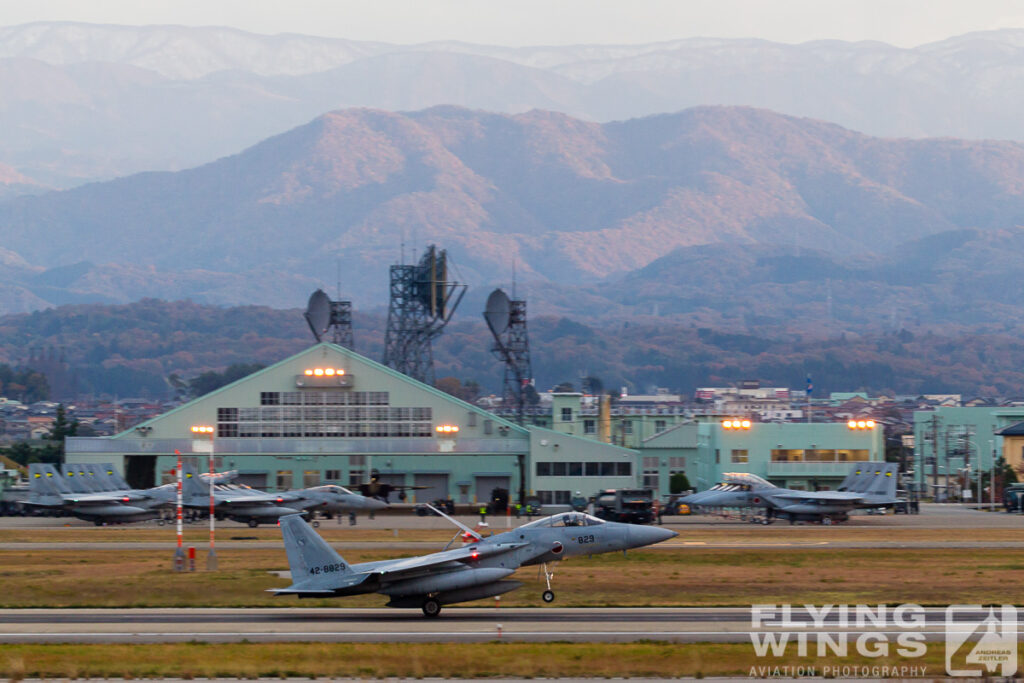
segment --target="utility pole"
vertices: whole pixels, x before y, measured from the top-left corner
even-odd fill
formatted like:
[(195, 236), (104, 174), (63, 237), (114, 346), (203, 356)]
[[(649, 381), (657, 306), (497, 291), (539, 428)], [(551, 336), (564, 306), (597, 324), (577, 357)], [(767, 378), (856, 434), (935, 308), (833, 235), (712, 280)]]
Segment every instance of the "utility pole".
[(931, 419), (932, 453), (933, 457), (932, 470), (933, 499), (937, 497), (938, 473), (938, 416), (934, 414)]

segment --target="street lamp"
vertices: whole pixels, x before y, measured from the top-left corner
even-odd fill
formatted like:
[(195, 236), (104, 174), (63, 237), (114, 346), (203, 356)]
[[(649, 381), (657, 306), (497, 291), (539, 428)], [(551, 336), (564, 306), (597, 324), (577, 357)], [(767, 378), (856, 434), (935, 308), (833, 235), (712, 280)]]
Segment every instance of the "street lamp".
[(192, 433), (197, 436), (205, 436), (209, 438), (208, 446), (203, 441), (193, 440), (193, 451), (200, 451), (204, 450), (208, 451), (209, 469), (209, 515), (210, 529), (209, 552), (207, 560), (207, 571), (217, 571), (217, 560), (215, 551), (214, 474), (214, 442), (215, 430), (213, 426), (203, 425), (195, 425), (190, 428)]

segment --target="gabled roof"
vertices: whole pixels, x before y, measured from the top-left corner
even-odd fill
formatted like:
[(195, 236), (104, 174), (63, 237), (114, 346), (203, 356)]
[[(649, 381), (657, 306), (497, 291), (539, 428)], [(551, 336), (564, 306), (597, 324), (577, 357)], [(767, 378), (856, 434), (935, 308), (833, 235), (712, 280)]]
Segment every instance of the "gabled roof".
[(169, 411), (119, 433), (109, 438), (133, 437), (138, 428), (148, 426), (169, 416), (188, 409), (200, 402), (206, 401), (213, 397), (272, 372), (294, 360), (324, 348), (334, 351), (368, 366), (375, 371), (388, 375), (398, 380), (415, 386), (421, 390), (458, 405), (470, 412), (475, 413), (517, 432), (523, 436), (528, 436), (528, 430), (508, 420), (415, 379), (370, 359), (360, 355), (349, 349), (329, 342), (321, 342), (296, 354), (179, 406)]
[(1004, 436), (1024, 436), (1024, 420), (1011, 425), (997, 432), (997, 434)]

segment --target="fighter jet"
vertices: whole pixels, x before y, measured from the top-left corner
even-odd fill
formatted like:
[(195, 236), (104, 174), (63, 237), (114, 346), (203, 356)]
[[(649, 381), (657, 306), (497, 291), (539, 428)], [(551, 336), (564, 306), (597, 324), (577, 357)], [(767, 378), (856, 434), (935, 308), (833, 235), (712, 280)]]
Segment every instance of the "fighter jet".
[(121, 523), (147, 520), (158, 517), (158, 508), (171, 502), (175, 496), (174, 491), (165, 486), (142, 491), (98, 491), (96, 487), (83, 482), (87, 475), (77, 475), (74, 488), (52, 465), (34, 463), (29, 465), (30, 496), (27, 505), (64, 510), (81, 519), (92, 521), (98, 526), (108, 523)]
[(370, 481), (358, 485), (361, 495), (368, 497), (377, 499), (387, 503), (392, 493), (397, 492), (399, 500), (404, 502), (406, 498), (406, 491), (430, 488), (428, 486), (416, 485), (395, 485), (380, 481), (381, 473), (376, 469), (372, 469), (370, 475)]
[(420, 607), (425, 617), (438, 617), (443, 605), (476, 600), (499, 595), (521, 587), (523, 582), (508, 579), (519, 567), (541, 564), (547, 587), (541, 597), (546, 603), (555, 600), (547, 564), (569, 557), (632, 549), (664, 541), (677, 535), (674, 531), (647, 526), (605, 521), (581, 512), (568, 512), (537, 520), (510, 531), (486, 538), (433, 507), (435, 513), (448, 519), (459, 527), (468, 541), (464, 546), (418, 557), (349, 564), (298, 515), (283, 517), (280, 522), (293, 583), (289, 587), (269, 590), (278, 595), (296, 595), (300, 597), (327, 597), (374, 593), (388, 595), (388, 607), (410, 608)]
[(789, 520), (791, 524), (801, 521), (814, 521), (827, 525), (848, 520), (849, 513), (856, 508), (874, 508), (894, 505), (898, 501), (895, 494), (897, 465), (888, 463), (864, 463), (855, 467), (836, 491), (803, 491), (778, 487), (756, 475), (748, 473), (726, 473), (723, 481), (710, 489), (679, 499), (693, 508), (742, 508), (763, 509), (764, 515), (759, 519), (767, 524), (778, 518)]
[[(343, 487), (333, 484), (272, 494), (238, 484), (218, 485), (214, 484), (214, 515), (245, 523), (254, 528), (261, 523), (276, 523), (282, 516), (300, 513), (308, 514), (315, 511), (334, 514), (353, 512), (367, 512), (388, 508), (388, 503), (356, 494)], [(207, 483), (199, 480), (193, 469), (186, 465), (183, 469), (183, 503), (186, 507), (208, 511), (210, 503), (210, 491)]]

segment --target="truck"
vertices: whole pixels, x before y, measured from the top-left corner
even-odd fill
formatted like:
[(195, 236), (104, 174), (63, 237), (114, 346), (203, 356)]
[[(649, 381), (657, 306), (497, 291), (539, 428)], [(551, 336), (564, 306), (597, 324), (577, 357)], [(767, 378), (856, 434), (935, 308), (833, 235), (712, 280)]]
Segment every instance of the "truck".
[(653, 508), (654, 499), (652, 489), (607, 489), (596, 493), (594, 505), (594, 516), (608, 521), (623, 522), (635, 524), (649, 524), (654, 520)]

